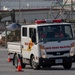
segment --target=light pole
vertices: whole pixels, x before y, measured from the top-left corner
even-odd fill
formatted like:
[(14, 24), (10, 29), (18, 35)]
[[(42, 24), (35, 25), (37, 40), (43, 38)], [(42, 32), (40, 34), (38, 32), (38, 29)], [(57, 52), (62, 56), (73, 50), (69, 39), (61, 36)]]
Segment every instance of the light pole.
[(6, 21), (5, 24), (5, 46), (7, 49), (7, 30), (6, 26), (8, 25), (8, 21)]

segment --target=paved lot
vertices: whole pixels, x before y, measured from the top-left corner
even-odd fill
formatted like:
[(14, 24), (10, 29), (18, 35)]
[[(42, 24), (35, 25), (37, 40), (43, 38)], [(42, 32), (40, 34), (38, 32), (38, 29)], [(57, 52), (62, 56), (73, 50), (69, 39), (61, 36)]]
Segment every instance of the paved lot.
[(26, 66), (26, 68), (22, 70), (24, 71), (22, 72), (17, 72), (15, 68), (12, 64), (12, 62), (8, 63), (10, 62), (7, 62), (7, 52), (5, 48), (1, 48), (0, 46), (0, 75), (75, 75), (75, 63), (73, 63), (72, 69), (68, 70), (64, 70), (62, 66), (55, 66), (49, 69), (45, 68), (47, 69), (35, 70), (33, 70), (30, 66)]

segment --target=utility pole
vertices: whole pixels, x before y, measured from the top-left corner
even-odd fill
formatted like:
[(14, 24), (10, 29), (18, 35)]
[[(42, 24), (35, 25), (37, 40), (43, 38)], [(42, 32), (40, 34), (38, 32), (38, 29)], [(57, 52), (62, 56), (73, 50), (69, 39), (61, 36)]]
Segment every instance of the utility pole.
[(20, 0), (19, 1), (19, 23), (20, 21), (20, 14), (21, 16), (20, 9)]
[(73, 20), (73, 0), (71, 0), (71, 16), (70, 20)]
[(11, 19), (14, 24), (15, 21), (15, 10), (13, 8), (11, 11)]

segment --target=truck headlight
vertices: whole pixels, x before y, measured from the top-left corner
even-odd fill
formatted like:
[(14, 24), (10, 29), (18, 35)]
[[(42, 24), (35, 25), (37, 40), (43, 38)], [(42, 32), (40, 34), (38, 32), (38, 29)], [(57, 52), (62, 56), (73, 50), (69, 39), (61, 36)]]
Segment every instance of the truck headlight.
[(70, 56), (74, 56), (75, 52), (75, 50), (74, 43), (71, 44)]
[(45, 50), (41, 50), (41, 56), (42, 58), (46, 58), (46, 54)]
[(41, 51), (41, 56), (42, 58), (46, 58), (46, 52), (44, 46), (41, 45), (39, 46)]
[(70, 52), (70, 56), (74, 56), (74, 48), (71, 48)]

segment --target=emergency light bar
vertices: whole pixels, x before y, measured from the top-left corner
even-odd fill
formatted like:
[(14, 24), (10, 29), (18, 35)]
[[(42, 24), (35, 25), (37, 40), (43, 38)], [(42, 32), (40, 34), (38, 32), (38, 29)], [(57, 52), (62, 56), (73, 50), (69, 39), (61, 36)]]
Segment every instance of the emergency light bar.
[(59, 23), (63, 21), (60, 19), (53, 20), (47, 19), (43, 20), (36, 20), (35, 22), (36, 24), (47, 23)]

